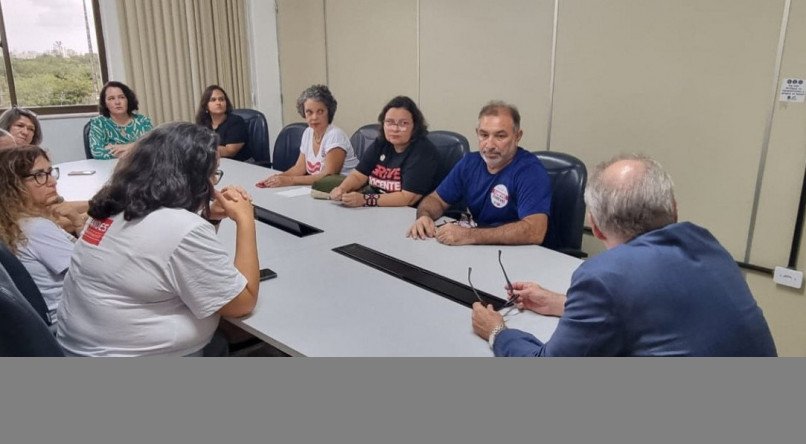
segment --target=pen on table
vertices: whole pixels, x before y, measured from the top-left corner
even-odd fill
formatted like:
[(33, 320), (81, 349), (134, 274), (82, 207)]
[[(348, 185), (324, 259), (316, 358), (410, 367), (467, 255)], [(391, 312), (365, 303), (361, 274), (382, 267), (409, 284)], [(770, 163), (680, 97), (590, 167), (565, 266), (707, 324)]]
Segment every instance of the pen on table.
[(435, 225), (436, 228), (438, 228), (448, 224), (456, 223), (456, 221), (444, 221), (440, 223)]

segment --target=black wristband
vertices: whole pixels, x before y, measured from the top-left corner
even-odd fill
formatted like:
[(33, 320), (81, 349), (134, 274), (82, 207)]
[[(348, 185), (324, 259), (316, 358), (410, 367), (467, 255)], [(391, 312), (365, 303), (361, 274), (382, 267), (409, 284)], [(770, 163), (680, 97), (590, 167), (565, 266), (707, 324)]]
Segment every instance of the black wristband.
[(378, 202), (379, 194), (364, 194), (364, 198), (365, 202), (363, 206), (368, 207), (373, 207), (377, 206)]

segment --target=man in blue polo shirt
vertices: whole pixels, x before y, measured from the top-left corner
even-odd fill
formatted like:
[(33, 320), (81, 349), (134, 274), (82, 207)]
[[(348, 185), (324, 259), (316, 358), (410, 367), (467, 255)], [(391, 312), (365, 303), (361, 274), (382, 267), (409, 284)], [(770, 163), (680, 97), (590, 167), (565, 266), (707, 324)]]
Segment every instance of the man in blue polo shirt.
[[(551, 202), (551, 184), (547, 172), (536, 156), (517, 146), (524, 132), (520, 129), (520, 116), (516, 107), (499, 101), (493, 101), (484, 106), (480, 112), (477, 130), (480, 151), (463, 156), (435, 191), (425, 197), (418, 206), (416, 220), (406, 236), (415, 239), (436, 238), (439, 242), (448, 245), (485, 244), (498, 244), (513, 245), (542, 243), (546, 233)], [(452, 223), (436, 227), (434, 221), (442, 216), (449, 206), (461, 202), (466, 202), (473, 220), (468, 223)]]

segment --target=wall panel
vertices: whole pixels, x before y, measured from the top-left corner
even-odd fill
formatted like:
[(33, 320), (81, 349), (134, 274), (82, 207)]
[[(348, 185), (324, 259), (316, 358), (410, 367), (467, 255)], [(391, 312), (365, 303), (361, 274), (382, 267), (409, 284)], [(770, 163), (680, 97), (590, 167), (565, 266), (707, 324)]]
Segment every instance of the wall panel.
[(744, 256), (765, 125), (769, 114), (771, 86), (783, 1), (760, 2), (749, 0), (684, 0), (672, 2), (664, 0), (623, 0), (616, 2), (570, 1), (560, 2), (555, 101), (551, 148), (579, 155), (590, 166), (619, 152), (641, 151), (653, 156), (667, 167), (675, 181), (681, 219), (691, 220), (709, 228), (738, 260)]
[(421, 76), (420, 91), (422, 107), (433, 129), (447, 129), (461, 133), (467, 137), (473, 150), (477, 149), (475, 130), (478, 112), (483, 104), (493, 99), (505, 100), (518, 106), (521, 113), (524, 136), (521, 145), (530, 150), (543, 150), (546, 144), (549, 109), (554, 0), (512, 0), (493, 2), (482, 0), (420, 1), (420, 34)]

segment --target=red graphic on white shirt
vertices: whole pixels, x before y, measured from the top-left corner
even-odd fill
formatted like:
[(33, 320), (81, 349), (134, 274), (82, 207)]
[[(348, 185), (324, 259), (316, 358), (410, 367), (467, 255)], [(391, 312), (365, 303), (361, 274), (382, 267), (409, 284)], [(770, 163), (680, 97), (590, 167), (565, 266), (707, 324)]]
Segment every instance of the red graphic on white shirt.
[(494, 187), (491, 192), (490, 196), (492, 204), (497, 208), (502, 208), (506, 206), (509, 201), (509, 195), (507, 187), (503, 184), (499, 184)]
[(378, 163), (372, 172), (368, 180), (369, 185), (373, 186), (386, 192), (394, 192), (402, 190), (401, 173), (401, 167), (389, 168)]
[(92, 219), (92, 220), (82, 236), (82, 240), (97, 247), (103, 238), (111, 225), (113, 221), (108, 218), (99, 220), (97, 219)]
[(321, 170), (321, 162), (319, 161), (311, 162), (306, 160), (306, 167), (307, 173), (311, 175), (316, 174)]

